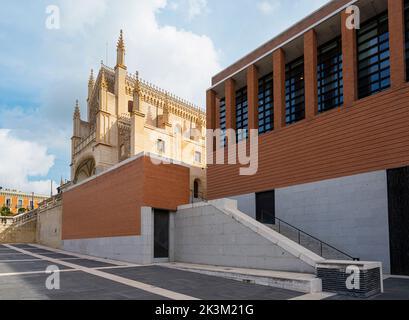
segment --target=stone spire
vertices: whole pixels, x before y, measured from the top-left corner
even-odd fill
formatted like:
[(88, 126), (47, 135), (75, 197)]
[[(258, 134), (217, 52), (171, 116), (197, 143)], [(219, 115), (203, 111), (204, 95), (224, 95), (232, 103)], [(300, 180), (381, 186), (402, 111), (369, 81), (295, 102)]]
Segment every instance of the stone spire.
[(101, 76), (100, 87), (103, 89), (107, 89), (108, 87), (108, 83), (105, 76), (105, 71), (102, 67)]
[(88, 84), (90, 86), (92, 85), (93, 86), (95, 82), (94, 76), (94, 72), (92, 68), (91, 71)]
[(95, 83), (94, 75), (93, 73), (93, 69), (91, 69), (91, 71), (88, 83), (88, 101), (89, 103), (93, 92), (93, 91)]
[(125, 45), (123, 36), (123, 32), (124, 31), (120, 30), (120, 34), (119, 39), (117, 45), (117, 63), (116, 67), (119, 67), (126, 68), (125, 65)]
[(79, 102), (80, 101), (76, 100), (76, 103), (74, 111), (74, 119), (80, 119), (80, 111)]

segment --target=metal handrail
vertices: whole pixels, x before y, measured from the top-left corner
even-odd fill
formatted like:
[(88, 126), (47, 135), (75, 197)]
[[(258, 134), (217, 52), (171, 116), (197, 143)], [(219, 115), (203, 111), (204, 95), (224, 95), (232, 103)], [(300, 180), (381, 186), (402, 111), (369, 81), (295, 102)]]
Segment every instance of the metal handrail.
[(190, 200), (192, 204), (195, 203), (195, 200), (198, 200), (202, 202), (207, 202), (207, 199), (205, 198), (205, 194), (204, 192), (200, 192), (198, 193), (198, 197), (195, 197), (195, 195), (194, 190), (190, 190), (191, 196), (190, 195)]
[(304, 235), (315, 240), (315, 241), (319, 242), (320, 248), (320, 256), (323, 256), (323, 246), (326, 246), (347, 257), (354, 261), (360, 261), (360, 258), (357, 258), (350, 255), (321, 240), (314, 236), (304, 231), (277, 217), (269, 212), (265, 210), (262, 210), (262, 214), (266, 213), (271, 216), (274, 217), (275, 221), (274, 220), (274, 225), (276, 225), (276, 221), (278, 221), (278, 231), (281, 235), (282, 234), (281, 229), (281, 225), (283, 224), (292, 228), (296, 230), (297, 232), (298, 240), (298, 244), (302, 245), (301, 244), (301, 235)]

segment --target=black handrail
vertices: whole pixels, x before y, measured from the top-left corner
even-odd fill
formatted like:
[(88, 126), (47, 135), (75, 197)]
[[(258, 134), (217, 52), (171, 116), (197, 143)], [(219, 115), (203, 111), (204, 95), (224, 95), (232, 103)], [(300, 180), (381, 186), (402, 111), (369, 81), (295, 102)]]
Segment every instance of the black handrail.
[(192, 204), (196, 202), (197, 200), (201, 202), (207, 202), (207, 199), (205, 197), (205, 193), (203, 192), (199, 192), (197, 193), (197, 197), (194, 196), (196, 196), (194, 190), (190, 190), (190, 200)]
[(265, 210), (260, 211), (262, 212), (263, 217), (265, 213), (270, 216), (274, 217), (275, 221), (274, 221), (274, 225), (277, 225), (276, 221), (278, 221), (278, 231), (281, 235), (282, 234), (281, 229), (281, 225), (283, 224), (288, 226), (296, 230), (297, 232), (298, 240), (298, 244), (302, 245), (301, 244), (301, 234), (302, 234), (315, 240), (319, 242), (320, 248), (320, 256), (323, 256), (323, 246), (326, 246), (347, 257), (354, 261), (360, 261), (360, 258), (357, 258), (350, 255), (321, 240), (316, 237), (311, 235), (304, 231), (277, 217), (269, 212)]

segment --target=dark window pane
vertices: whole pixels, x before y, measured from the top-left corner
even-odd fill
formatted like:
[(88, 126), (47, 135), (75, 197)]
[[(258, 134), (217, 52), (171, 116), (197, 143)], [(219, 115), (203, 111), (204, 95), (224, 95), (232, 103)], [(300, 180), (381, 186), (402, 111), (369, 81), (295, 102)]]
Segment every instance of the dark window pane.
[(237, 142), (247, 139), (248, 123), (248, 104), (247, 87), (244, 87), (236, 92), (236, 138)]
[(405, 43), (406, 63), (406, 73), (407, 81), (409, 81), (409, 0), (405, 0), (404, 4), (405, 6), (405, 39), (406, 43)]
[(358, 56), (358, 94), (360, 99), (371, 95), (386, 89), (390, 87), (389, 43), (388, 20), (388, 15), (387, 11), (379, 15), (362, 24), (361, 29), (357, 30)]
[(273, 130), (274, 128), (274, 106), (273, 102), (274, 98), (273, 93), (274, 90), (273, 85), (273, 74), (271, 73), (259, 79), (259, 98), (258, 102), (259, 118), (259, 135)]
[(305, 107), (304, 84), (304, 58), (302, 57), (298, 59), (291, 62), (286, 65), (286, 121), (287, 125), (293, 123), (297, 122), (305, 118)]

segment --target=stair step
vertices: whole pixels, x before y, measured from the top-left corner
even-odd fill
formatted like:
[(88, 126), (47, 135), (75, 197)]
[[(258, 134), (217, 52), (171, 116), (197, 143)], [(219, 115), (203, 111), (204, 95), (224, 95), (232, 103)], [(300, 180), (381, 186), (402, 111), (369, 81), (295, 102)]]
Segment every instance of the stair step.
[(167, 263), (165, 264), (158, 264), (158, 265), (169, 268), (214, 276), (220, 277), (233, 280), (278, 288), (305, 293), (318, 293), (322, 292), (322, 284), (321, 279), (317, 278), (316, 275), (312, 274), (285, 272), (265, 270), (226, 267), (181, 263)]

